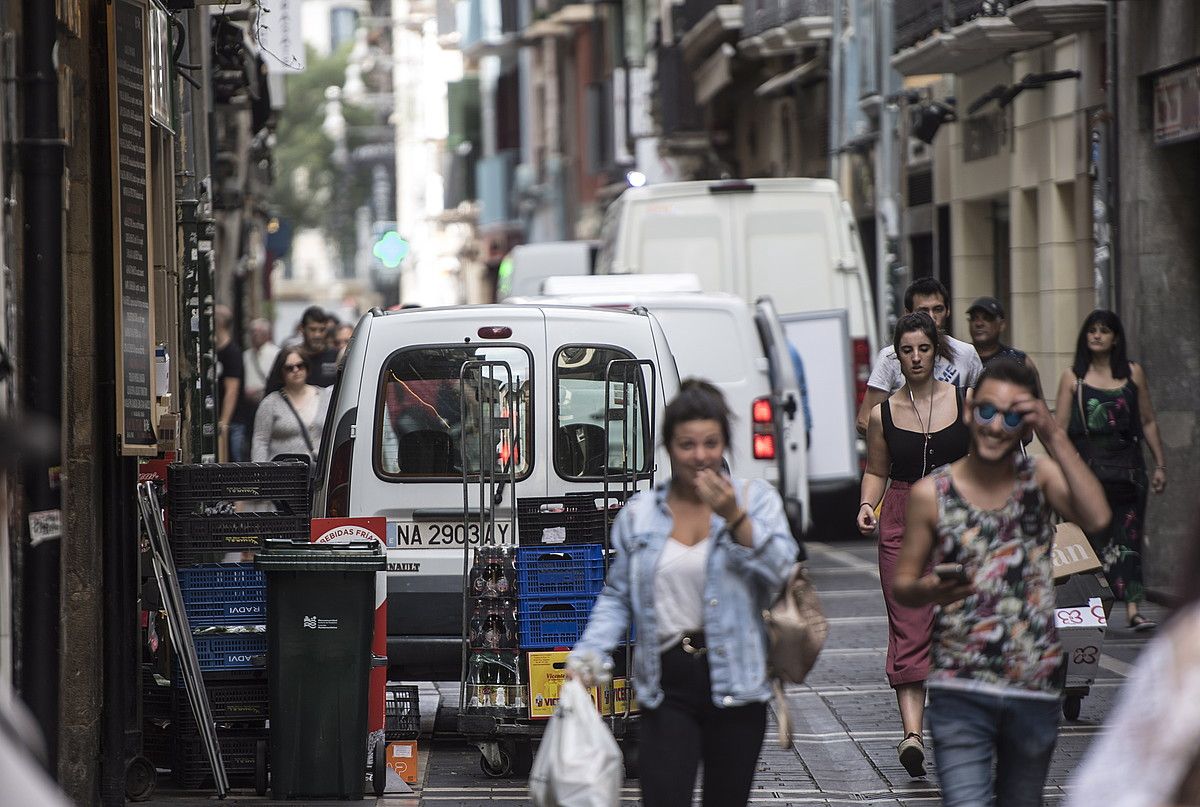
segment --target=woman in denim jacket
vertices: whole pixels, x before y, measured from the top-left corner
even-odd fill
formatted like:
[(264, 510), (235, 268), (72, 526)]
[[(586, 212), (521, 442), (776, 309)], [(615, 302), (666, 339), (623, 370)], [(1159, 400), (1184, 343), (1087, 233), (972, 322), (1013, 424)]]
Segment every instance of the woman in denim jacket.
[(726, 807), (746, 803), (766, 727), (766, 703), (772, 695), (767, 668), (767, 640), (761, 615), (780, 592), (797, 555), (778, 493), (763, 480), (734, 484), (721, 473), (724, 452), (730, 441), (729, 411), (721, 392), (707, 382), (689, 379), (665, 410), (662, 430), (672, 469), (670, 482), (631, 498), (613, 525), (612, 540), (615, 556), (584, 633), (568, 659), (568, 674), (590, 685), (607, 677), (612, 665), (610, 653), (634, 626), (639, 643), (634, 656), (632, 677), (642, 712), (640, 723), (641, 788), (645, 807), (690, 806), (700, 759), (704, 764), (704, 805)]

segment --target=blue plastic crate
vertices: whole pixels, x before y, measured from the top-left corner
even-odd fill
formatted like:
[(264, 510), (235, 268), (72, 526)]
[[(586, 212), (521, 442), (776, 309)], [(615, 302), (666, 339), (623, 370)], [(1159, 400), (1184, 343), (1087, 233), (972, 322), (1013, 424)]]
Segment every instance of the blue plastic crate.
[(263, 666), (267, 649), (267, 633), (227, 634), (220, 633), (208, 635), (194, 635), (193, 639), (201, 672), (241, 669), (254, 669)]
[(555, 547), (537, 546), (517, 547), (516, 566), (518, 574), (518, 592), (522, 598), (536, 597), (589, 596), (597, 595), (603, 586), (605, 574), (603, 548), (600, 544), (582, 544)]
[(592, 608), (596, 600), (595, 596), (543, 599), (532, 599), (522, 598), (519, 602), (519, 642), (521, 649), (551, 649), (559, 647), (572, 647), (581, 636), (586, 625)]
[(199, 627), (266, 624), (266, 588), (264, 572), (254, 568), (253, 563), (226, 563), (222, 564), (206, 564), (178, 569), (178, 574), (182, 596), (190, 625), (194, 628)]

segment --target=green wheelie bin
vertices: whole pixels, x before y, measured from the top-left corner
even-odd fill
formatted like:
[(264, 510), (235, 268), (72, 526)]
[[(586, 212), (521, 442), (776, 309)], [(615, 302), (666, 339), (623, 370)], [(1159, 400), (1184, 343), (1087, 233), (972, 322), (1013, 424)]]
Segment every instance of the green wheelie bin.
[[(268, 675), (270, 698), (270, 752), (272, 796), (278, 799), (362, 799), (365, 789), (368, 725), (368, 690), (375, 605), (376, 573), (387, 566), (383, 548), (377, 541), (353, 541), (338, 543), (311, 543), (300, 540), (267, 540), (254, 562), (265, 574), (267, 587)], [(382, 787), (382, 778), (377, 773), (376, 791)]]

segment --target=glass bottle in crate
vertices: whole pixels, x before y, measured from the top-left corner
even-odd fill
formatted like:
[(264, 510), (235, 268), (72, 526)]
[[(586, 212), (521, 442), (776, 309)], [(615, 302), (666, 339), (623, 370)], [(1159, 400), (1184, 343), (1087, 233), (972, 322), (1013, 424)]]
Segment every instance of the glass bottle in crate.
[(498, 554), (499, 569), (496, 584), (498, 597), (507, 598), (515, 596), (517, 587), (517, 577), (513, 554), (508, 548), (500, 548)]
[(485, 564), (482, 556), (481, 549), (474, 549), (474, 558), (468, 581), (470, 596), (475, 597), (480, 597), (485, 596), (487, 584), (486, 579)]

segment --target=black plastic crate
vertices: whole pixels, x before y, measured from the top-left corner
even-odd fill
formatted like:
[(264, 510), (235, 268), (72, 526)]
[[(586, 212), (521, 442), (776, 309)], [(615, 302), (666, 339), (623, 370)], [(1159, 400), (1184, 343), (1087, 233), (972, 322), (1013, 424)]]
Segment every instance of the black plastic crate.
[(174, 689), (169, 683), (161, 684), (154, 678), (153, 670), (150, 665), (142, 665), (142, 708), (143, 718), (147, 720), (158, 718), (166, 720), (171, 717), (174, 699), (173, 693)]
[[(225, 769), (231, 785), (250, 786), (254, 785), (258, 742), (268, 740), (268, 731), (264, 729), (243, 729), (239, 730), (218, 730), (218, 738)], [(198, 733), (177, 733), (175, 739), (175, 750), (172, 770), (176, 784), (185, 789), (199, 789), (213, 784), (213, 778), (202, 740)]]
[(385, 712), (385, 736), (387, 740), (399, 740), (416, 739), (420, 732), (420, 716), (419, 691), (417, 686), (388, 683), (386, 691)]
[(142, 754), (158, 769), (171, 769), (172, 763), (173, 735), (170, 722), (159, 718), (148, 718), (143, 721), (142, 742)]
[[(269, 691), (266, 677), (241, 679), (217, 680), (206, 679), (205, 684), (211, 712), (215, 723), (229, 727), (261, 727), (269, 716)], [(185, 693), (177, 690), (175, 704), (174, 721), (182, 733), (196, 733), (197, 725)]]
[(578, 493), (552, 498), (523, 498), (518, 500), (517, 511), (519, 544), (523, 546), (567, 544), (606, 543), (606, 511), (608, 523), (615, 519), (624, 502), (621, 490), (610, 490), (607, 503), (602, 490), (592, 493)]
[(302, 461), (285, 462), (202, 464), (171, 464), (168, 471), (168, 509), (173, 514), (192, 514), (219, 507), (225, 502), (248, 501), (270, 501), (287, 514), (308, 516), (311, 509), (311, 496), (309, 486), (309, 466)]
[(262, 547), (264, 541), (271, 538), (309, 538), (309, 520), (307, 515), (291, 515), (275, 513), (244, 513), (198, 516), (182, 516), (172, 512), (169, 518), (168, 531), (175, 560), (180, 564), (204, 561), (219, 553), (256, 551)]

